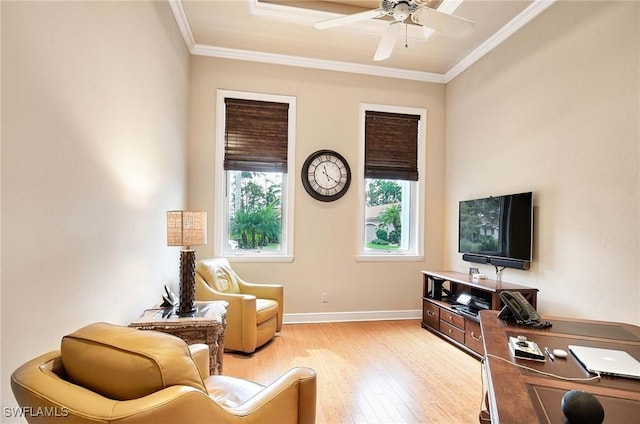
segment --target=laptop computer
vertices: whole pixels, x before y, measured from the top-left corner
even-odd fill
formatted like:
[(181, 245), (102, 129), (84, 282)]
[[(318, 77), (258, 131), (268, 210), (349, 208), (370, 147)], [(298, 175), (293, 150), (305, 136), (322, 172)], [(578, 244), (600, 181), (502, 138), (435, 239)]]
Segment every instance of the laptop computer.
[(569, 345), (568, 348), (576, 358), (589, 372), (622, 377), (640, 379), (640, 362), (625, 351), (620, 350), (596, 348), (583, 346)]

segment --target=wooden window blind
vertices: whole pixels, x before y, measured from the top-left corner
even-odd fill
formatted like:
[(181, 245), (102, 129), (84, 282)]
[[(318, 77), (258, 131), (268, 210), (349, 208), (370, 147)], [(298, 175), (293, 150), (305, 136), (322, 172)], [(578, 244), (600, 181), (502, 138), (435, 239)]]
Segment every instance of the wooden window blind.
[(225, 148), (223, 165), (225, 170), (231, 170), (261, 172), (287, 172), (288, 132), (288, 115), (289, 103), (281, 103), (229, 98), (225, 98)]
[(365, 178), (388, 179), (396, 179), (418, 181), (418, 162), (417, 158), (418, 146), (418, 127), (420, 116), (416, 115), (369, 111), (365, 111)]

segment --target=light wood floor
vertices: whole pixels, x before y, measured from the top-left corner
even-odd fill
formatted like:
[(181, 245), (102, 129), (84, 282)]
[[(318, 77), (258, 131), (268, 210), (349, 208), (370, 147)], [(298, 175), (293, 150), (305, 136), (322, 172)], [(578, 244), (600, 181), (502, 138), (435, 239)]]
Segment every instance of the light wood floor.
[(477, 423), (482, 399), (481, 365), (479, 361), (422, 328), (417, 320), (389, 321), (284, 325), (281, 335), (251, 355), (224, 353), (223, 374), (244, 378), (266, 385), (294, 366), (312, 367), (317, 373), (317, 424), (365, 423)]

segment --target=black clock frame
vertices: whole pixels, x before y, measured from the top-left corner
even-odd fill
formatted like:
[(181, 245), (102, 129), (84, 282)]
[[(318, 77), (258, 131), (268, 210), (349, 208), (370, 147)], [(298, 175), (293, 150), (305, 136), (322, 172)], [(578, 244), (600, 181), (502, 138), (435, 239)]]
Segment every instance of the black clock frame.
[[(325, 202), (329, 202), (337, 200), (344, 196), (348, 190), (351, 182), (351, 172), (349, 164), (342, 155), (332, 150), (324, 149), (323, 150), (319, 150), (309, 155), (303, 164), (301, 171), (301, 178), (303, 186), (310, 196), (317, 200)], [(347, 172), (345, 186), (337, 193), (330, 196), (324, 196), (313, 189), (309, 179), (308, 171), (312, 161), (322, 155), (329, 155), (334, 156), (344, 164)]]

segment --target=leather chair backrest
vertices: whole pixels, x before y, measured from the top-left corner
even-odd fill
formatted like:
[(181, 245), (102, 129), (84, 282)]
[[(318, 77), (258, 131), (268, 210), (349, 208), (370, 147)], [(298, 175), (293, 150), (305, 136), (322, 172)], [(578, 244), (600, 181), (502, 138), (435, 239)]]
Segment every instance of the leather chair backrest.
[(170, 386), (179, 385), (191, 386), (207, 393), (207, 389), (185, 342), (177, 337), (154, 331), (146, 331), (104, 323), (95, 323), (82, 328), (71, 334), (64, 337), (61, 344), (61, 356), (64, 369), (70, 381), (111, 399), (120, 400), (130, 400), (145, 396)]
[(236, 294), (240, 293), (240, 288), (237, 275), (232, 269), (227, 259), (225, 258), (213, 258), (196, 262), (196, 271), (205, 281), (210, 287), (219, 292), (229, 294)]

